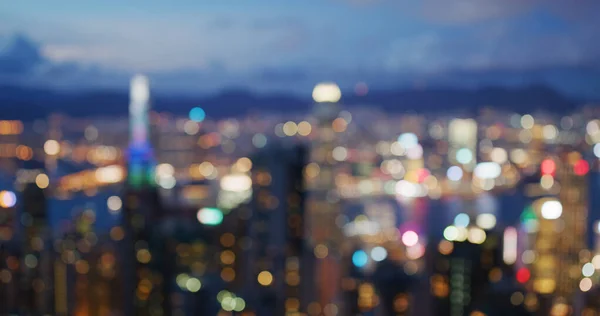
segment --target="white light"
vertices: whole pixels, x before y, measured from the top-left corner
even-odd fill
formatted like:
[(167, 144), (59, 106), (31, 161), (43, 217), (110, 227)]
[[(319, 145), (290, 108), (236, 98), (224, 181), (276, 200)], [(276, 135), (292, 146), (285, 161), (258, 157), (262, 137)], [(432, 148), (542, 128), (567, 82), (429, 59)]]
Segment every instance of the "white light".
[(479, 214), (476, 219), (476, 224), (481, 228), (487, 230), (494, 228), (496, 224), (496, 218), (493, 214), (485, 213), (483, 214)]
[(582, 270), (582, 275), (586, 277), (590, 277), (594, 274), (595, 270), (595, 268), (593, 264), (591, 263), (587, 263), (583, 265)]
[(484, 179), (494, 179), (501, 175), (501, 169), (500, 165), (494, 162), (483, 162), (478, 164), (477, 164), (474, 170), (474, 174), (477, 178)]
[(562, 214), (563, 208), (562, 209), (562, 205), (559, 201), (553, 200), (549, 201), (547, 201), (542, 205), (541, 210), (541, 214), (543, 218), (550, 220), (558, 219)]
[(454, 226), (449, 226), (447, 227), (446, 227), (443, 233), (444, 238), (448, 240), (449, 241), (454, 241), (458, 239), (459, 233), (458, 229)]
[(452, 181), (459, 181), (461, 180), (463, 176), (463, 172), (461, 168), (457, 166), (453, 166), (447, 169), (447, 178)]
[(107, 206), (111, 212), (117, 212), (121, 209), (122, 205), (122, 201), (120, 197), (116, 196), (112, 196), (107, 199)]
[(470, 221), (470, 219), (468, 215), (464, 213), (457, 214), (454, 220), (454, 225), (458, 227), (466, 227), (469, 225)]
[(593, 264), (595, 269), (600, 269), (600, 255), (595, 255), (592, 259), (592, 264)]
[(316, 85), (312, 92), (312, 96), (315, 102), (319, 103), (328, 102), (334, 103), (340, 100), (341, 96), (341, 92), (337, 84), (333, 83), (321, 83)]
[(162, 164), (157, 165), (155, 169), (155, 172), (158, 177), (169, 177), (174, 175), (174, 167), (170, 164), (166, 163), (162, 163)]
[(415, 134), (411, 133), (403, 133), (405, 134), (401, 134), (398, 138), (397, 141), (403, 148), (408, 149), (409, 149), (418, 145), (418, 138)]
[(594, 155), (598, 158), (600, 158), (600, 143), (598, 143), (594, 145), (593, 150)]
[(470, 228), (468, 234), (468, 241), (474, 244), (482, 244), (486, 239), (486, 235), (485, 231), (479, 228), (476, 227)]
[(518, 235), (517, 230), (513, 227), (507, 227), (504, 232), (503, 241), (503, 260), (506, 264), (510, 265), (515, 263), (517, 258), (517, 254), (518, 248), (517, 241)]
[(252, 185), (252, 181), (250, 177), (244, 174), (231, 174), (229, 175), (225, 175), (221, 180), (220, 185), (222, 189), (226, 191), (237, 192), (243, 192), (251, 189)]
[(456, 153), (456, 159), (459, 163), (464, 164), (468, 164), (472, 162), (473, 158), (473, 154), (471, 150), (467, 148), (460, 148)]
[(44, 148), (45, 153), (48, 155), (57, 155), (60, 151), (60, 144), (55, 140), (47, 140), (44, 144), (43, 148)]
[(418, 184), (413, 183), (405, 180), (402, 180), (397, 182), (395, 188), (396, 194), (407, 198), (422, 197), (426, 195), (427, 193), (423, 187)]
[(382, 261), (386, 258), (388, 254), (386, 249), (380, 246), (377, 246), (371, 250), (371, 257), (374, 261), (378, 262)]
[(132, 78), (130, 85), (130, 97), (132, 102), (137, 103), (146, 103), (149, 98), (149, 82), (147, 77), (142, 75), (137, 75)]
[(491, 152), (490, 151), (490, 156), (491, 160), (499, 164), (502, 164), (506, 162), (508, 158), (508, 155), (505, 149), (497, 147), (498, 148), (493, 148)]
[(406, 246), (411, 247), (417, 244), (419, 240), (419, 237), (417, 233), (413, 231), (406, 231), (402, 236), (402, 241)]
[(348, 156), (348, 152), (346, 148), (341, 146), (337, 146), (339, 147), (334, 148), (332, 152), (332, 157), (337, 161), (342, 161), (346, 160)]
[(165, 189), (169, 190), (174, 188), (176, 184), (176, 180), (174, 177), (170, 176), (166, 177), (160, 177), (157, 182), (158, 182), (158, 185), (164, 189)]

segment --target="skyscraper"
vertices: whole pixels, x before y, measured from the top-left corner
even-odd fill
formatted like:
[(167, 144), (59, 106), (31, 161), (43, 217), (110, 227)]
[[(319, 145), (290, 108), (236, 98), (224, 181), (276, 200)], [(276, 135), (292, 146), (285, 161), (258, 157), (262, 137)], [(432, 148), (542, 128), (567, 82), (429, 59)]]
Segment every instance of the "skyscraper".
[(337, 103), (342, 96), (338, 86), (333, 83), (323, 83), (316, 86), (313, 91), (313, 99), (315, 100), (314, 113), (318, 121), (316, 137), (312, 145), (311, 163), (306, 172), (315, 175), (309, 183), (309, 199), (308, 206), (309, 232), (308, 236), (318, 256), (318, 261), (316, 267), (316, 299), (322, 308), (329, 304), (335, 304), (338, 298), (341, 279), (341, 264), (343, 233), (336, 223), (340, 210), (339, 199), (334, 181), (336, 165), (336, 161), (333, 157), (333, 150), (335, 146), (336, 131), (335, 126), (339, 113), (339, 107)]
[(37, 174), (34, 181), (22, 183), (22, 209), (21, 222), (23, 226), (23, 236), (21, 278), (21, 293), (19, 297), (21, 304), (21, 314), (54, 314), (53, 283), (53, 263), (50, 238), (50, 230), (48, 222), (48, 212), (46, 190), (49, 181), (41, 164), (31, 161), (27, 166), (29, 170)]
[(137, 75), (131, 81), (130, 99), (130, 138), (127, 185), (124, 199), (124, 226), (126, 230), (123, 253), (124, 261), (124, 275), (132, 277), (131, 282), (125, 282), (125, 314), (146, 315), (159, 314), (167, 316), (170, 310), (166, 305), (171, 301), (164, 294), (162, 290), (165, 286), (153, 263), (160, 259), (158, 254), (153, 254), (151, 245), (153, 230), (153, 225), (158, 219), (162, 212), (160, 197), (154, 185), (154, 164), (150, 139), (148, 118), (149, 106), (149, 82), (145, 76)]
[(275, 144), (262, 150), (254, 156), (252, 173), (254, 181), (253, 197), (251, 202), (252, 212), (250, 235), (253, 245), (248, 252), (247, 290), (252, 307), (256, 308), (257, 315), (282, 315), (299, 312), (306, 307), (307, 293), (313, 282), (309, 279), (300, 279), (309, 275), (310, 263), (304, 241), (304, 199), (305, 191), (303, 173), (306, 162), (306, 149), (302, 146), (285, 147)]

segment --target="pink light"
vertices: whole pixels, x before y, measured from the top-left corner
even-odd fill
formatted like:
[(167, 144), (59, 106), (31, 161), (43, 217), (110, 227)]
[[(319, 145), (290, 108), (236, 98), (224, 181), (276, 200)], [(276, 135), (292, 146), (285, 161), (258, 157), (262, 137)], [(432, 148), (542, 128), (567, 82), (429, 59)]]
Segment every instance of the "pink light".
[(409, 247), (415, 246), (418, 242), (419, 241), (419, 237), (417, 233), (413, 231), (406, 231), (402, 236), (402, 240), (403, 244)]

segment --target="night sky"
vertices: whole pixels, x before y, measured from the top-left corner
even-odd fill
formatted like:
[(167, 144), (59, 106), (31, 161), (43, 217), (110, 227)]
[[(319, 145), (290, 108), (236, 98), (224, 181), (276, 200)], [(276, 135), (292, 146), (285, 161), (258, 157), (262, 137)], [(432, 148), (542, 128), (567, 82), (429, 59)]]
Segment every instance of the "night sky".
[(218, 84), (251, 84), (256, 74), (273, 81), (300, 80), (314, 81), (338, 76), (360, 81), (389, 81), (396, 74), (420, 75), (434, 73), (463, 71), (522, 70), (563, 67), (585, 67), (600, 61), (600, 18), (600, 2), (592, 0), (559, 1), (555, 0), (469, 0), (457, 1), (435, 0), (412, 1), (404, 0), (312, 0), (295, 1), (252, 0), (202, 1), (185, 0), (174, 3), (156, 0), (123, 2), (119, 1), (86, 2), (67, 0), (58, 2), (38, 1), (4, 1), (0, 5), (0, 47), (15, 33), (23, 34), (39, 45), (40, 52), (48, 62), (56, 65), (73, 64), (82, 69), (117, 75), (144, 72), (163, 76), (165, 81), (179, 84), (206, 76)]

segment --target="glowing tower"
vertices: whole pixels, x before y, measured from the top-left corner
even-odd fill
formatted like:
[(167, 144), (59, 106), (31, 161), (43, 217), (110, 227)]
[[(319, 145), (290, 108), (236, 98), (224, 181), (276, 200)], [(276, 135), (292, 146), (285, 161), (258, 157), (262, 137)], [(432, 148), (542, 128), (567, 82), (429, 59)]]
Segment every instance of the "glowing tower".
[(339, 87), (333, 83), (321, 83), (314, 88), (312, 96), (315, 102), (314, 114), (318, 121), (317, 130), (317, 136), (312, 144), (311, 163), (307, 169), (307, 176), (312, 173), (312, 178), (309, 183), (310, 188), (308, 208), (309, 216), (309, 236), (318, 259), (316, 266), (316, 278), (318, 302), (322, 308), (330, 304), (335, 304), (338, 298), (342, 272), (340, 263), (342, 255), (342, 246), (343, 236), (341, 231), (336, 224), (336, 220), (340, 212), (337, 193), (334, 180), (336, 166), (336, 162), (332, 155), (335, 144), (335, 132), (332, 125), (339, 113), (339, 107), (337, 103), (342, 96)]
[(131, 80), (130, 89), (130, 103), (129, 107), (130, 117), (130, 136), (128, 182), (130, 186), (137, 188), (154, 183), (153, 170), (153, 156), (152, 149), (149, 138), (149, 91), (149, 83), (148, 78), (142, 75), (137, 75)]

